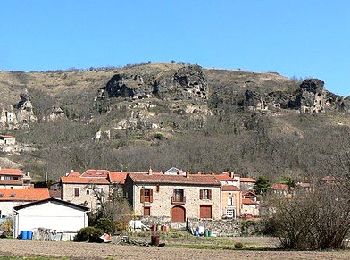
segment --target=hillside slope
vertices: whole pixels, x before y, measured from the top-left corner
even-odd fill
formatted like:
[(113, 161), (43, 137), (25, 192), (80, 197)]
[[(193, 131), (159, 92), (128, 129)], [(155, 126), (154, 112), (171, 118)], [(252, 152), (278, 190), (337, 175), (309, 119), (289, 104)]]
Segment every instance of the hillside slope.
[[(156, 63), (103, 70), (39, 72), (0, 72), (0, 108), (3, 112), (0, 119), (1, 132), (15, 135), (19, 143), (27, 144), (32, 148), (10, 153), (3, 153), (2, 157), (22, 165), (24, 170), (32, 172), (38, 178), (47, 173), (53, 180), (71, 169), (82, 170), (89, 168), (106, 168), (116, 170), (142, 170), (150, 167), (163, 170), (174, 166), (193, 171), (217, 171), (230, 170), (255, 176), (264, 175), (274, 178), (281, 176), (295, 176), (299, 178), (328, 175), (330, 171), (340, 171), (340, 161), (350, 150), (350, 99), (337, 96), (324, 89), (324, 82), (316, 79), (301, 81), (291, 80), (276, 73), (262, 73), (205, 69), (197, 65)], [(14, 114), (15, 122), (9, 122), (8, 115)]]

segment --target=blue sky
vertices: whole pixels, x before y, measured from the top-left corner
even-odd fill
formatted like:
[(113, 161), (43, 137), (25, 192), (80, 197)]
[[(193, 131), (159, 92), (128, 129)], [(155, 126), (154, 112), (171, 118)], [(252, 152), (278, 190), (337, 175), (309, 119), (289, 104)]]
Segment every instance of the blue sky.
[(241, 0), (145, 0), (141, 1), (73, 0), (1, 0), (0, 5), (0, 70), (45, 70), (95, 67), (112, 65), (116, 66), (141, 62), (167, 62), (171, 60), (196, 63), (208, 68), (212, 67), (256, 71), (276, 71), (289, 77), (316, 77), (325, 81), (328, 89), (340, 95), (350, 95), (349, 77), (350, 73), (350, 0)]

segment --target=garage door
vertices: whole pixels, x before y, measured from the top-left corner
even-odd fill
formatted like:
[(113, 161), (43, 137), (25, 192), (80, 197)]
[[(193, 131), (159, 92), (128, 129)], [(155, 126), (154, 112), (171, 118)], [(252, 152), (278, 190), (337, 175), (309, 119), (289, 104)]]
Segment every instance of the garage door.
[(201, 205), (200, 208), (200, 218), (212, 218), (212, 206), (210, 205)]
[(184, 207), (180, 206), (174, 206), (171, 210), (171, 221), (174, 222), (186, 222), (186, 211)]

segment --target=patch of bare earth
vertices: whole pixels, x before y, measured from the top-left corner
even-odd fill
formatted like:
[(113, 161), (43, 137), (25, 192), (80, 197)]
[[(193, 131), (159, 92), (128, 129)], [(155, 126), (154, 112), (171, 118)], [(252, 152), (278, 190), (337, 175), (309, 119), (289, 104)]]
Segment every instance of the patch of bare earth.
[(100, 244), (80, 242), (66, 242), (44, 241), (0, 240), (0, 255), (27, 256), (65, 256), (69, 258), (84, 259), (99, 259), (103, 258), (124, 259), (239, 259), (243, 258), (256, 259), (350, 259), (350, 251), (329, 251), (325, 252), (291, 251), (262, 251), (230, 250), (193, 249), (187, 248), (167, 247), (161, 248), (128, 246), (124, 246), (109, 244)]

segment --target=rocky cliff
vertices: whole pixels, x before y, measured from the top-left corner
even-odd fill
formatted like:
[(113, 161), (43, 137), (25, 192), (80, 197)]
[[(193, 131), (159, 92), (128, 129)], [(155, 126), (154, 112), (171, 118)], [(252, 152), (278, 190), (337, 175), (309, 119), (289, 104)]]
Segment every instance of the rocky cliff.
[[(350, 127), (350, 98), (337, 96), (326, 90), (323, 81), (318, 79), (292, 80), (273, 72), (262, 73), (205, 69), (197, 65), (183, 64), (143, 64), (106, 70), (0, 73), (0, 90), (5, 94), (0, 96), (0, 128), (4, 134), (8, 132), (17, 137), (20, 142), (29, 144), (37, 148), (35, 155), (23, 152), (25, 156), (10, 158), (31, 170), (59, 172), (79, 167), (106, 167), (116, 163), (138, 170), (151, 164), (167, 167), (176, 162), (180, 163), (182, 168), (188, 167), (199, 170), (203, 167), (218, 170), (234, 167), (244, 172), (257, 172), (262, 168), (266, 171), (279, 172), (287, 162), (287, 169), (300, 172), (304, 164), (299, 157), (292, 159), (290, 155), (283, 155), (288, 144), (301, 142), (304, 150), (295, 153), (304, 154), (310, 145), (302, 142), (308, 141), (318, 135), (306, 138), (313, 131), (328, 133), (333, 130), (343, 137)], [(272, 161), (279, 161), (273, 169), (266, 163)], [(322, 144), (327, 143), (328, 137), (323, 136)], [(271, 145), (271, 155), (266, 150), (269, 145)], [(305, 124), (305, 117), (313, 122)], [(255, 165), (251, 160), (262, 161)], [(328, 154), (335, 155), (335, 151)]]

